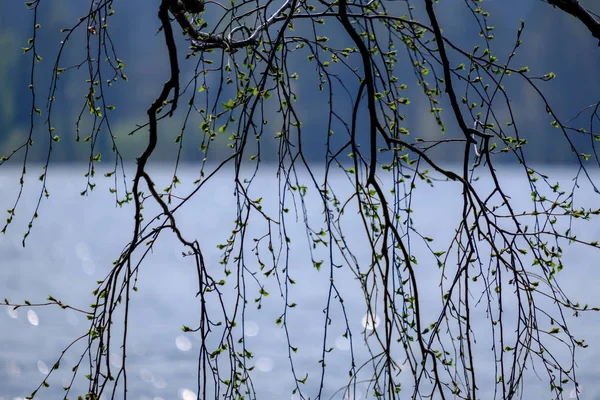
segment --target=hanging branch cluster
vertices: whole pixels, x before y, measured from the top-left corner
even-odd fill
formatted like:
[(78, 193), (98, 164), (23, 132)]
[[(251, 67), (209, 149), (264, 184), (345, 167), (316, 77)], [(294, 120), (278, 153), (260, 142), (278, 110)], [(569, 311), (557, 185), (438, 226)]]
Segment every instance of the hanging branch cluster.
[[(480, 398), (480, 389), (493, 386), (496, 398), (518, 398), (529, 366), (544, 369), (554, 397), (563, 398), (566, 387), (578, 388), (575, 349), (587, 345), (568, 328), (567, 314), (597, 309), (572, 301), (558, 283), (564, 247), (570, 244), (598, 249), (598, 242), (577, 237), (577, 221), (595, 219), (600, 210), (576, 206), (575, 194), (584, 181), (598, 191), (585, 163), (592, 157), (575, 146), (570, 135), (575, 131), (590, 137), (597, 166), (595, 125), (584, 128), (563, 123), (540, 88), (555, 75), (533, 76), (526, 67), (512, 65), (522, 43), (523, 23), (517, 31), (512, 52), (504, 60), (493, 54), (489, 15), (471, 2), (464, 2), (481, 31), (481, 45), (468, 52), (446, 36), (433, 0), (401, 3), (336, 1), (232, 2), (231, 7), (195, 0), (161, 0), (158, 14), (169, 62), (169, 77), (147, 111), (148, 121), (135, 130), (148, 129), (148, 144), (138, 159), (132, 189), (116, 202), (134, 204), (134, 223), (131, 239), (95, 292), (96, 302), (86, 314), (90, 322), (90, 332), (76, 340), (87, 340), (89, 398), (125, 398), (128, 392), (126, 367), (129, 305), (142, 266), (161, 236), (172, 231), (197, 269), (199, 321), (183, 332), (198, 332), (201, 342), (198, 366), (198, 398), (258, 398), (252, 379), (253, 356), (240, 330), (247, 307), (267, 305), (268, 287), (276, 285), (281, 313), (275, 322), (285, 333), (293, 393), (305, 399), (327, 397), (328, 360), (337, 356), (330, 348), (334, 328), (352, 343), (346, 397), (357, 382), (368, 381), (368, 394), (377, 398)], [(515, 78), (538, 94), (579, 166), (572, 188), (565, 190), (527, 162), (527, 136), (521, 132), (504, 83)], [(324, 311), (320, 376), (306, 376), (299, 372), (296, 337), (290, 326), (296, 304), (294, 255), (306, 251), (329, 286)], [(201, 238), (188, 238), (177, 225), (182, 211), (230, 164), (237, 207), (231, 234), (220, 247), (220, 266), (207, 265)], [(424, 230), (414, 203), (420, 189), (450, 190), (457, 186), (461, 212), (448, 218), (456, 221), (453, 238), (442, 244)], [(184, 116), (175, 142), (180, 147), (171, 183), (161, 192), (146, 168), (161, 135), (160, 120)], [(88, 45), (107, 55), (114, 80), (127, 78), (112, 46), (106, 20), (112, 13), (112, 1), (91, 2), (89, 14), (67, 32), (67, 40), (79, 27), (88, 28)], [(107, 65), (88, 55), (90, 82), (85, 107), (95, 120), (91, 138), (110, 130), (102, 74)], [(522, 168), (531, 194), (530, 210), (518, 211), (496, 166), (498, 158), (507, 156)], [(194, 189), (181, 194), (177, 172), (185, 138), (197, 134), (200, 126), (202, 161)], [(257, 181), (265, 148), (277, 152), (277, 210), (264, 207)], [(382, 314), (381, 324), (353, 332), (343, 298), (362, 293), (368, 321)], [(309, 96), (295, 82), (311, 78), (325, 112), (311, 121), (303, 107)], [(579, 18), (598, 39), (597, 20), (574, 1), (548, 1)], [(493, 369), (492, 377), (476, 354), (476, 338), (490, 337)], [(183, 85), (181, 70), (190, 71), (190, 61), (180, 64), (180, 31), (190, 40), (187, 60), (196, 60), (193, 78)], [(308, 136), (321, 135), (324, 146), (323, 165), (309, 162)], [(439, 132), (427, 132), (415, 122), (415, 103), (426, 108)], [(308, 244), (297, 243), (289, 234), (298, 219), (304, 222)], [(437, 159), (441, 151), (459, 154), (460, 164), (449, 168)], [(356, 278), (356, 290), (350, 293), (338, 283), (344, 273)], [(50, 119), (58, 78), (51, 87), (47, 126), (52, 133)], [(473, 322), (479, 308), (488, 316), (485, 329)], [(108, 358), (119, 351), (123, 364), (114, 372)], [(56, 76), (73, 68), (60, 68), (63, 45), (53, 68)], [(557, 342), (572, 356), (566, 363), (555, 352)], [(434, 288), (421, 280), (424, 273), (439, 275)], [(99, 159), (91, 146), (89, 180)], [(227, 147), (229, 155), (218, 160), (214, 155), (216, 146)], [(115, 143), (115, 169), (106, 175), (112, 177), (122, 162)], [(425, 297), (436, 306), (434, 314), (424, 308)], [(592, 121), (598, 121), (598, 105), (589, 109)], [(492, 183), (488, 188), (477, 184), (478, 175)], [(82, 367), (83, 356), (74, 369), (73, 383)], [(53, 298), (46, 305), (69, 306)], [(122, 337), (115, 338), (115, 326), (122, 326)], [(185, 96), (187, 107), (183, 112), (177, 108)], [(406, 90), (416, 81), (419, 93)], [(39, 1), (29, 3), (37, 16)], [(157, 205), (156, 214), (142, 214)], [(7, 306), (36, 306), (7, 302)], [(347, 226), (361, 226), (358, 234)], [(505, 311), (515, 303), (513, 315)]]

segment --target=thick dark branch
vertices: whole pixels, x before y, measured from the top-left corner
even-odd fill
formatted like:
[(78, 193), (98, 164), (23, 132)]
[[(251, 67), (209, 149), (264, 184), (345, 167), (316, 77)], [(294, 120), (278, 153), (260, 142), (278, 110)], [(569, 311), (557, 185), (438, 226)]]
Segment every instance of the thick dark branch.
[[(233, 34), (240, 29), (247, 29), (244, 26), (233, 29), (228, 36), (211, 34), (197, 30), (189, 20), (186, 15), (185, 9), (177, 1), (171, 1), (170, 10), (185, 33), (193, 39), (193, 50), (200, 51), (216, 48), (222, 48), (231, 51), (258, 43), (259, 36), (274, 23), (280, 21), (279, 18), (286, 9), (292, 6), (293, 0), (285, 0), (285, 2), (262, 24), (255, 28), (250, 36), (246, 38), (238, 40), (233, 40)], [(288, 15), (283, 19), (289, 19)]]
[(585, 25), (595, 38), (599, 40), (598, 46), (600, 46), (600, 23), (591, 13), (581, 6), (578, 0), (547, 0), (547, 2), (555, 7), (559, 8), (563, 11), (572, 15), (581, 21)]
[(370, 121), (369, 128), (369, 133), (371, 148), (371, 153), (370, 168), (367, 183), (374, 183), (376, 168), (376, 162), (377, 158), (376, 151), (376, 128), (378, 124), (377, 119), (377, 114), (375, 106), (375, 92), (370, 54), (368, 49), (362, 40), (360, 36), (352, 26), (348, 16), (347, 7), (347, 0), (340, 0), (339, 5), (339, 19), (349, 35), (356, 45), (360, 53), (362, 60), (364, 73), (365, 75), (364, 80), (367, 89), (369, 117)]
[(426, 0), (425, 2), (427, 11), (438, 47), (444, 74), (444, 81), (447, 93), (454, 113), (458, 124), (460, 128), (469, 142), (473, 143), (476, 141), (470, 136), (473, 134), (479, 136), (479, 131), (468, 128), (462, 116), (455, 92), (453, 88), (449, 60), (445, 50), (444, 39), (433, 8), (433, 4), (432, 0)]
[(158, 110), (166, 102), (171, 90), (175, 91), (171, 110), (171, 114), (176, 109), (179, 93), (179, 70), (177, 56), (177, 50), (173, 34), (168, 15), (168, 5), (166, 0), (164, 0), (160, 6), (158, 16), (162, 23), (169, 55), (171, 77), (164, 85), (160, 95), (153, 103), (147, 112), (149, 117), (149, 143), (146, 149), (140, 158), (138, 158), (138, 175), (140, 176), (148, 159), (155, 149), (157, 142), (157, 127), (156, 114)]

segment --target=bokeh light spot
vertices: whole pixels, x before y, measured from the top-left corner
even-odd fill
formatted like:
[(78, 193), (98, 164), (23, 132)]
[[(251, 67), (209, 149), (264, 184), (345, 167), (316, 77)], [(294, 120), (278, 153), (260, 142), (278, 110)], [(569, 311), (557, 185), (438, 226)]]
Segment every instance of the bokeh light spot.
[(183, 388), (178, 390), (178, 395), (180, 399), (185, 400), (197, 400), (197, 398), (196, 394), (192, 391), (188, 389), (183, 389)]
[(245, 321), (244, 326), (244, 335), (247, 336), (251, 337), (256, 336), (259, 332), (259, 328), (258, 324), (253, 321)]
[(257, 369), (263, 372), (270, 372), (273, 368), (273, 362), (270, 358), (266, 357), (259, 357), (256, 362), (256, 365)]
[(188, 351), (191, 349), (192, 345), (189, 339), (185, 336), (179, 335), (181, 336), (177, 336), (175, 340), (176, 346), (179, 350), (184, 351)]
[(88, 275), (92, 275), (95, 271), (96, 267), (94, 262), (88, 257), (84, 257), (81, 264), (81, 267), (84, 273)]
[(153, 386), (159, 389), (162, 389), (166, 387), (167, 385), (167, 383), (165, 379), (159, 376), (155, 376), (154, 379)]
[(37, 364), (38, 370), (39, 370), (41, 374), (46, 375), (49, 373), (49, 369), (48, 367), (43, 361), (39, 360), (38, 360)]
[(361, 323), (363, 327), (364, 328), (368, 330), (372, 330), (376, 329), (379, 325), (380, 323), (380, 319), (378, 315), (373, 316), (371, 313), (365, 315), (362, 319)]
[(38, 316), (34, 310), (28, 310), (27, 313), (27, 320), (28, 320), (30, 324), (35, 326), (39, 325), (39, 320)]
[(13, 308), (14, 307), (7, 307), (7, 312), (8, 316), (14, 319), (17, 319), (18, 317), (18, 310)]

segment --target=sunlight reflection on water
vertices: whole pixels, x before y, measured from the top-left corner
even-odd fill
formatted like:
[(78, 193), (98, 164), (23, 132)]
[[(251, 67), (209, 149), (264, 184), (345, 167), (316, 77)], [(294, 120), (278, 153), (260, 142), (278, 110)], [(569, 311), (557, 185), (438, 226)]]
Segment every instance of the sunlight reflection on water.
[(183, 400), (196, 400), (197, 398), (196, 394), (192, 391), (191, 390), (182, 388), (178, 390), (178, 397)]
[(155, 388), (160, 389), (164, 389), (167, 385), (167, 384), (166, 380), (162, 377), (158, 376), (155, 376), (154, 378), (153, 385)]
[(377, 314), (373, 319), (373, 314), (364, 314), (366, 315), (362, 317), (361, 323), (363, 327), (364, 328), (368, 330), (373, 330), (377, 328), (379, 326), (380, 322), (380, 318)]
[(35, 326), (39, 325), (39, 318), (36, 312), (35, 311), (30, 309), (30, 310), (27, 311), (27, 320), (28, 320), (30, 324)]
[(257, 323), (249, 320), (250, 321), (245, 321), (244, 326), (244, 335), (247, 336), (252, 337), (258, 335), (260, 329)]
[(84, 257), (81, 263), (81, 267), (84, 273), (88, 275), (93, 275), (96, 269), (95, 264), (88, 256)]
[(14, 309), (13, 307), (7, 307), (6, 310), (8, 316), (13, 319), (18, 319), (18, 309)]
[(263, 372), (270, 372), (273, 368), (273, 362), (271, 358), (267, 357), (259, 357), (256, 362), (256, 365), (257, 369)]
[(191, 341), (185, 336), (180, 335), (176, 337), (175, 342), (177, 348), (182, 351), (189, 351), (192, 347)]
[[(127, 364), (131, 371), (131, 399), (172, 400), (177, 395), (180, 400), (197, 399), (193, 389), (197, 379), (193, 352), (199, 348), (200, 332), (177, 335), (179, 321), (188, 321), (198, 310), (197, 303), (185, 303), (195, 298), (197, 288), (190, 283), (190, 277), (195, 278), (195, 267), (192, 257), (181, 257), (182, 247), (174, 246), (157, 249), (153, 259), (144, 265), (139, 284), (140, 290), (133, 298), (140, 314), (132, 313), (130, 324), (132, 331), (128, 346)], [(78, 292), (79, 288), (96, 279), (88, 276), (100, 273), (118, 254), (104, 250), (116, 248), (121, 244), (116, 236), (106, 235), (95, 241), (83, 221), (68, 229), (61, 223), (47, 242), (41, 242), (41, 252), (23, 250), (20, 240), (0, 236), (2, 256), (17, 262), (21, 260), (19, 275), (13, 273), (16, 269), (3, 268), (0, 283), (10, 300), (26, 298), (37, 302), (48, 294), (73, 294), (69, 300), (84, 308), (90, 291)], [(62, 343), (85, 330), (87, 322), (85, 315), (66, 309), (66, 316), (24, 308), (20, 311), (6, 306), (6, 316), (0, 311), (0, 339), (12, 340), (18, 347), (13, 354), (0, 354), (0, 400), (16, 400), (25, 395), (31, 381), (39, 378), (55, 361), (54, 357), (62, 350)], [(247, 307), (245, 321), (235, 329), (235, 336), (246, 336), (248, 346), (255, 356), (248, 364), (255, 366), (255, 382), (259, 399), (302, 399), (299, 393), (291, 394), (295, 382), (288, 380), (289, 364), (286, 330), (274, 323), (276, 315), (270, 315), (267, 306), (258, 314), (251, 307)], [(380, 316), (367, 314), (361, 296), (352, 291), (353, 278), (345, 281), (341, 269), (336, 279), (347, 303), (348, 322), (341, 316), (333, 314), (331, 335), (327, 339), (327, 347), (334, 347), (334, 351), (327, 358), (327, 394), (323, 399), (366, 399), (366, 387), (356, 386), (356, 392), (337, 391), (347, 384), (350, 341), (342, 336), (346, 323), (352, 328), (355, 357), (360, 358), (362, 349), (361, 327), (370, 331), (378, 328), (383, 320)], [(288, 327), (291, 344), (301, 349), (293, 355), (296, 368), (313, 376), (314, 366), (321, 355), (323, 306), (318, 274), (301, 268), (302, 260), (297, 259), (291, 270), (299, 282), (297, 291), (290, 291), (293, 300), (298, 301), (298, 307), (289, 311)], [(94, 208), (112, 230), (123, 220), (123, 212), (110, 220), (112, 209), (104, 208), (101, 198), (90, 197), (90, 201), (100, 201)], [(110, 363), (115, 369), (122, 366), (121, 349), (111, 350)], [(229, 220), (220, 214), (222, 208), (215, 208), (208, 225), (225, 226), (218, 221)], [(594, 378), (586, 383), (586, 394), (595, 399), (595, 382)], [(303, 386), (303, 399), (314, 398), (315, 386)], [(69, 385), (69, 380), (61, 375), (51, 389)], [(565, 397), (577, 398), (577, 389), (565, 386)], [(64, 361), (65, 376), (77, 360)], [(78, 213), (78, 209), (65, 199), (69, 213)], [(202, 239), (209, 241), (221, 231), (216, 230)], [(576, 284), (593, 286), (595, 281), (587, 279)], [(14, 386), (6, 393), (3, 383), (7, 381)], [(578, 254), (582, 265), (587, 265), (586, 256)], [(165, 272), (164, 266), (173, 264), (177, 267)], [(589, 375), (596, 376), (597, 369), (591, 368)], [(216, 264), (216, 259), (207, 259), (210, 265)], [(97, 226), (101, 233), (109, 228)], [(56, 273), (48, 274), (51, 268), (58, 269)], [(273, 304), (274, 295), (265, 304)], [(59, 398), (45, 395), (42, 399)], [(33, 328), (42, 322), (43, 328)], [(176, 333), (164, 327), (174, 327)], [(403, 368), (410, 374), (409, 365)], [(430, 205), (434, 211), (438, 205)], [(441, 229), (436, 221), (435, 229)], [(277, 292), (267, 287), (272, 294)]]
[(40, 360), (38, 360), (37, 365), (37, 367), (40, 373), (44, 375), (47, 375), (49, 371), (47, 364)]

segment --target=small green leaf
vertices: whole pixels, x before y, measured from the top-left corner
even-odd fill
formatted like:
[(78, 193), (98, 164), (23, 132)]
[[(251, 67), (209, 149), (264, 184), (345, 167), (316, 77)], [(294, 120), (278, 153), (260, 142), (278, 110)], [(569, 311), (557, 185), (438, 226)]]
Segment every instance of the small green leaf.
[(235, 106), (235, 102), (231, 99), (226, 103), (222, 103), (224, 109), (227, 110), (232, 110)]

